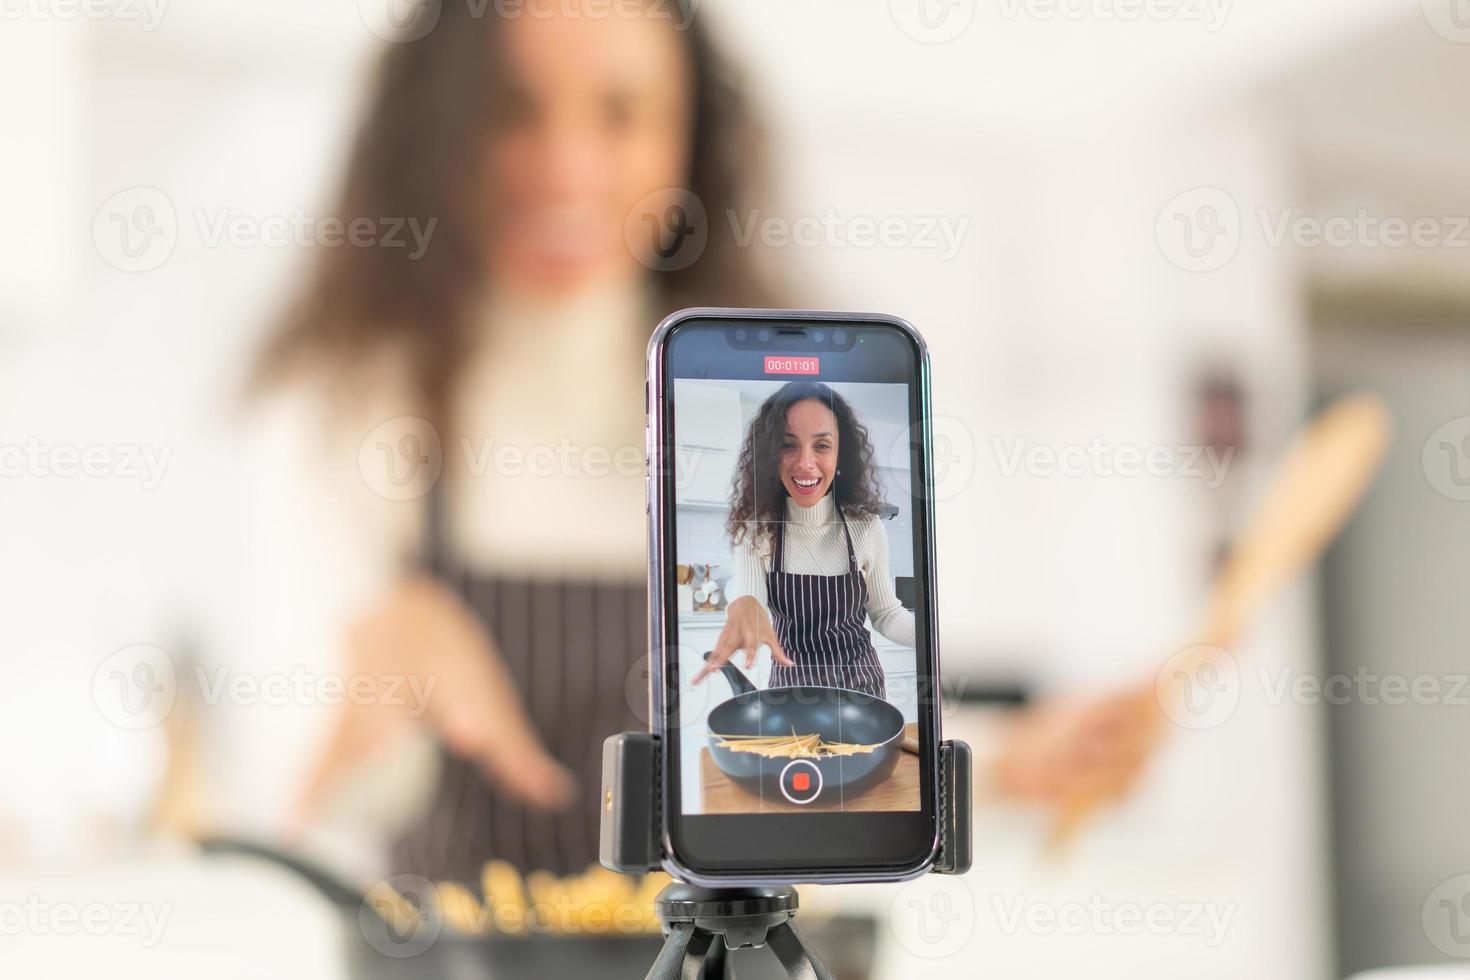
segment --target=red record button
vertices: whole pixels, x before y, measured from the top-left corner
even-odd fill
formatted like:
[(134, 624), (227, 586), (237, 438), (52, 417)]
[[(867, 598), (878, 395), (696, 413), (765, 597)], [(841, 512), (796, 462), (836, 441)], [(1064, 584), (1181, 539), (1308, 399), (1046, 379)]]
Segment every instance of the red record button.
[(810, 760), (796, 759), (786, 765), (780, 776), (780, 788), (783, 795), (789, 802), (798, 805), (805, 805), (813, 802), (820, 796), (822, 787), (822, 774), (817, 765)]

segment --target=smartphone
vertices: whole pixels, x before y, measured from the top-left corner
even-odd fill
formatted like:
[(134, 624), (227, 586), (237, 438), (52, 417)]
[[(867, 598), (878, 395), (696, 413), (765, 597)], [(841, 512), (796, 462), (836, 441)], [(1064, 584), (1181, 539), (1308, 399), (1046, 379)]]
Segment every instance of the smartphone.
[(695, 884), (896, 881), (926, 873), (937, 853), (939, 721), (928, 352), (919, 333), (903, 319), (879, 314), (742, 309), (690, 309), (671, 315), (655, 330), (647, 353), (650, 563), (650, 719), (661, 742), (662, 846), (666, 871)]

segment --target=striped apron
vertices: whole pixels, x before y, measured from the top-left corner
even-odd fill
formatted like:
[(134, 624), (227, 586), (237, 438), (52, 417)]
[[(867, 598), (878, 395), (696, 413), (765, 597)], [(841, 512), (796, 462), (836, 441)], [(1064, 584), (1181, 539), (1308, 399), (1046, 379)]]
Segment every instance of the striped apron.
[(835, 509), (843, 528), (849, 560), (849, 572), (837, 575), (796, 574), (784, 572), (783, 521), (776, 524), (772, 564), (767, 576), (768, 608), (777, 637), (794, 666), (773, 665), (769, 686), (820, 686), (850, 689), (882, 698), (886, 697), (885, 676), (865, 624), (869, 592), (858, 565), (848, 525), (838, 503)]
[(491, 859), (506, 861), (523, 874), (539, 870), (562, 876), (582, 872), (597, 861), (602, 741), (611, 733), (647, 729), (627, 693), (628, 679), (647, 654), (646, 585), (643, 581), (607, 581), (594, 578), (534, 579), (526, 576), (488, 574), (465, 568), (452, 551), (445, 528), (444, 502), (438, 489), (430, 494), (423, 567), (466, 599), (494, 638), (530, 718), (550, 752), (573, 772), (581, 793), (568, 809), (555, 813), (540, 812), (496, 790), (474, 763), (442, 751), (439, 781), (429, 813), (392, 848), (395, 872), (464, 884), (478, 892), (482, 866)]

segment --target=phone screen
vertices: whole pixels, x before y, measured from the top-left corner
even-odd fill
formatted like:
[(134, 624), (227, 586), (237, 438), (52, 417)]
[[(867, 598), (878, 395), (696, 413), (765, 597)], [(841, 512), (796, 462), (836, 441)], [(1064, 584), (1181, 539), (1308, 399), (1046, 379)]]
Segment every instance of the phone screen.
[(664, 638), (662, 706), (669, 844), (679, 866), (701, 873), (892, 871), (912, 867), (929, 856), (934, 843), (935, 656), (933, 641), (932, 530), (926, 445), (927, 367), (917, 334), (895, 320), (750, 314), (690, 317), (669, 329), (654, 357), (657, 449), (652, 469), (659, 627)]

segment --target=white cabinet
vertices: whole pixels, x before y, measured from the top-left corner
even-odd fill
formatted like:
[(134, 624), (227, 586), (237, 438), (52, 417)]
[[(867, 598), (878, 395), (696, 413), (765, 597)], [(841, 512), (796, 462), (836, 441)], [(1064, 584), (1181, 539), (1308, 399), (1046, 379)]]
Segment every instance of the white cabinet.
[(874, 450), (875, 461), (879, 466), (906, 471), (911, 467), (910, 448), (910, 432), (907, 426), (878, 419), (866, 419), (864, 424), (868, 431), (870, 443)]
[(674, 435), (678, 446), (701, 450), (711, 450), (733, 455), (738, 453), (743, 435), (739, 390), (694, 381), (676, 380), (675, 385), (676, 418)]
[(676, 380), (675, 402), (677, 413), (674, 426), (675, 504), (716, 507), (727, 506), (735, 474), (735, 466), (743, 436), (742, 416), (739, 393), (733, 389), (697, 382)]
[(675, 462), (675, 504), (728, 506), (735, 474), (736, 454), (712, 450), (681, 446), (676, 447)]

